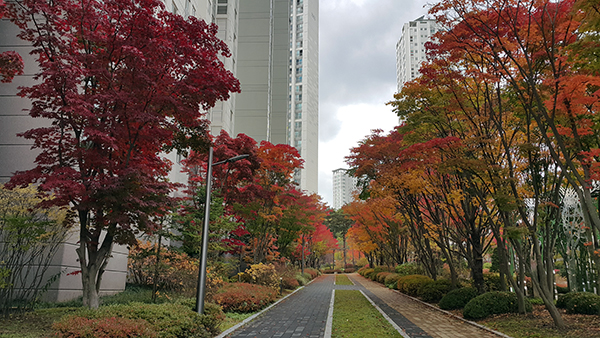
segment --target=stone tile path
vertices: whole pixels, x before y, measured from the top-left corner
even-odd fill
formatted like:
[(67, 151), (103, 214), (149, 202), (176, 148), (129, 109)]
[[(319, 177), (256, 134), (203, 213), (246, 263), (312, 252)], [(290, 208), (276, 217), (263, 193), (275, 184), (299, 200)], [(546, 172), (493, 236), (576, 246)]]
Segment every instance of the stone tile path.
[(326, 329), (327, 319), (333, 289), (350, 289), (361, 290), (401, 328), (404, 337), (425, 338), (499, 338), (500, 336), (464, 322), (429, 307), (406, 296), (367, 279), (357, 274), (348, 275), (355, 285), (351, 286), (334, 285), (335, 275), (325, 275), (318, 278), (308, 285), (270, 309), (246, 325), (231, 333), (227, 337), (279, 338), (300, 337), (326, 337)]

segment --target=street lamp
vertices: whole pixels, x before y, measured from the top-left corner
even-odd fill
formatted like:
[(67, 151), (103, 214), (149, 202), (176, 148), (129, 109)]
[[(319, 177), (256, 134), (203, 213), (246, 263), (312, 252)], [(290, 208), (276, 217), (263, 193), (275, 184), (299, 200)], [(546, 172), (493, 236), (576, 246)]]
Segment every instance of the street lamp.
[(234, 162), (245, 158), (249, 156), (249, 154), (242, 154), (213, 164), (213, 148), (210, 146), (208, 160), (207, 171), (206, 196), (204, 218), (203, 226), (202, 247), (199, 276), (197, 290), (196, 309), (198, 314), (203, 314), (204, 308), (204, 302), (206, 291), (205, 287), (206, 283), (207, 252), (209, 231), (210, 209), (210, 205), (212, 182), (212, 167), (221, 164)]

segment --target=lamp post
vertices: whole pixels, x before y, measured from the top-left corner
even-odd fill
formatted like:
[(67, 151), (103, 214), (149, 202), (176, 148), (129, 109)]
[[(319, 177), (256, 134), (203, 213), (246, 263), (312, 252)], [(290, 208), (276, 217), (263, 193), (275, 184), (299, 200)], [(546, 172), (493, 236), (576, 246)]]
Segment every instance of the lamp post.
[(199, 276), (197, 290), (196, 309), (198, 314), (203, 314), (204, 310), (204, 302), (206, 291), (205, 287), (206, 283), (207, 252), (209, 231), (210, 210), (210, 206), (212, 183), (212, 167), (221, 164), (234, 162), (245, 158), (249, 156), (249, 154), (242, 154), (213, 164), (213, 148), (209, 147), (209, 152), (207, 170), (206, 197), (203, 227), (202, 246)]

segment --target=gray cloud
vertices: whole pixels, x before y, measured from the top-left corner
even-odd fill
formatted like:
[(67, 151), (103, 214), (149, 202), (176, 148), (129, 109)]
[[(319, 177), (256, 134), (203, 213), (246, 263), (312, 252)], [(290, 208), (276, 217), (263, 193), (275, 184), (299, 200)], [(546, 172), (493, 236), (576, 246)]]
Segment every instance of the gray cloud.
[(400, 36), (403, 24), (426, 13), (423, 0), (408, 1), (392, 0), (368, 0), (359, 4), (351, 1), (321, 1), (320, 14), (320, 114), (320, 139), (326, 142), (337, 135), (335, 126), (340, 122), (336, 115), (337, 107), (355, 104), (382, 104), (392, 99), (389, 93), (396, 88), (396, 69), (395, 46)]
[[(346, 106), (361, 105), (361, 109), (365, 109), (364, 119), (372, 120), (378, 119), (368, 112), (369, 106), (381, 106), (392, 99), (396, 88), (396, 67), (395, 46), (401, 34), (403, 24), (426, 14), (427, 10), (424, 6), (428, 0), (320, 0), (320, 37), (319, 94), (320, 108), (319, 138), (321, 144), (319, 148), (320, 156), (319, 192), (326, 202), (332, 203), (332, 187), (331, 170), (341, 167), (345, 167), (345, 163), (333, 159), (339, 157), (339, 149), (333, 150), (331, 146), (327, 147), (326, 143), (345, 144), (344, 136), (340, 132), (342, 123), (352, 117), (342, 115), (340, 108)], [(353, 143), (347, 145), (347, 150), (357, 145)], [(356, 131), (343, 130), (343, 134)]]

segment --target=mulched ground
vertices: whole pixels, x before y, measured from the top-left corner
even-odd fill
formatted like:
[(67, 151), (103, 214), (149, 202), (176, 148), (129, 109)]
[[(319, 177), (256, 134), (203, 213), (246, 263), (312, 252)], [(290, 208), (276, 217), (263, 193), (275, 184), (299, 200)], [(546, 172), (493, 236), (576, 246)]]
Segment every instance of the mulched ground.
[[(600, 316), (596, 315), (590, 315), (568, 314), (563, 310), (559, 309), (567, 327), (567, 330), (557, 330), (550, 315), (543, 305), (534, 305), (532, 313), (526, 315), (510, 314), (497, 315), (477, 322), (498, 331), (499, 331), (515, 338), (525, 337), (554, 338), (600, 338)], [(449, 311), (462, 318), (462, 310)]]

